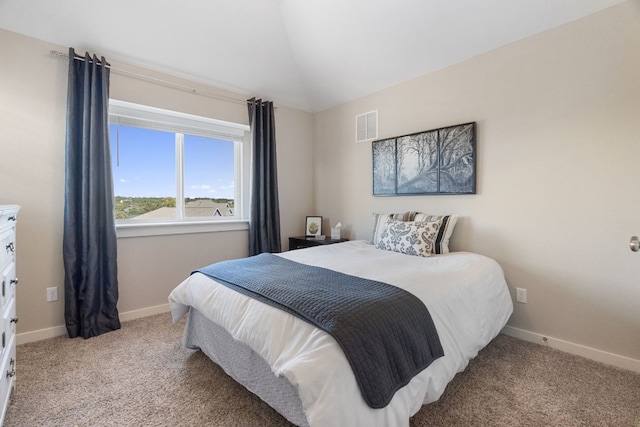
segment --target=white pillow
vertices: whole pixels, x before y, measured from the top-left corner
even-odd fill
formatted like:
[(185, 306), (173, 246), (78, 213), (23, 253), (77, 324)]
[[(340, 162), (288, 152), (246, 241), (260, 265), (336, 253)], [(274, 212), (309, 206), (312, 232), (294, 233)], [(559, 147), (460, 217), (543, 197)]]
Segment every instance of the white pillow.
[(415, 214), (415, 221), (435, 221), (439, 220), (443, 222), (440, 228), (433, 247), (433, 253), (438, 254), (445, 254), (450, 252), (449, 247), (449, 241), (452, 234), (458, 218), (456, 215), (432, 215), (421, 213)]
[(442, 224), (441, 220), (433, 221), (404, 221), (389, 219), (380, 228), (377, 238), (374, 242), (375, 247), (379, 249), (394, 251), (409, 255), (428, 257), (431, 255), (435, 241)]

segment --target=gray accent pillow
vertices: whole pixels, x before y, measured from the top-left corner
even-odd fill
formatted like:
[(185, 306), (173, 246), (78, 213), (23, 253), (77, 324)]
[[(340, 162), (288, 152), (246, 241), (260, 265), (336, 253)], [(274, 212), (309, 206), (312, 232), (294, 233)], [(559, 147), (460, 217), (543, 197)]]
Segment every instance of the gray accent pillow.
[(439, 231), (434, 244), (433, 249), (433, 254), (445, 254), (450, 252), (449, 247), (449, 242), (458, 218), (456, 215), (433, 215), (421, 213), (417, 213), (414, 218), (415, 221), (442, 221), (442, 225)]

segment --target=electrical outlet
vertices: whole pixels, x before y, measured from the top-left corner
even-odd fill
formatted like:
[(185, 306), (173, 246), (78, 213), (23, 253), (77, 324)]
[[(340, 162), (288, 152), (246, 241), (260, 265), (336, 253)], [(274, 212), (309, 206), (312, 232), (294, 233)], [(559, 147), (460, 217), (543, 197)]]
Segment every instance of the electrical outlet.
[(47, 293), (47, 302), (57, 301), (58, 299), (57, 291), (57, 287), (50, 287), (46, 289)]
[(522, 303), (526, 303), (527, 301), (527, 290), (523, 288), (516, 288), (516, 302)]

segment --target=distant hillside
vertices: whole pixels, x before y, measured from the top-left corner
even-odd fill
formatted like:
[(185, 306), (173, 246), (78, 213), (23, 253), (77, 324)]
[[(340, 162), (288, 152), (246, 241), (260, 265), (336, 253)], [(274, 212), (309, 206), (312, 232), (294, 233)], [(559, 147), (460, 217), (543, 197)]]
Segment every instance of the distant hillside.
[[(132, 219), (138, 216), (163, 208), (176, 208), (176, 199), (171, 197), (131, 197), (115, 196), (114, 203), (115, 218), (118, 220)], [(224, 204), (233, 209), (234, 203), (234, 199), (218, 198), (189, 198), (185, 200), (185, 204), (200, 200), (206, 201), (210, 201), (217, 204)]]

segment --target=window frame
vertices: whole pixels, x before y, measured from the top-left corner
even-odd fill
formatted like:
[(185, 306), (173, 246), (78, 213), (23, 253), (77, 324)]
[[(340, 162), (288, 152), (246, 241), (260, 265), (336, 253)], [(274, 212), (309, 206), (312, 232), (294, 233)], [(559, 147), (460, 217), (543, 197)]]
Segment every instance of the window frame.
[(109, 125), (113, 124), (138, 127), (153, 130), (160, 130), (180, 134), (185, 134), (225, 140), (234, 142), (235, 175), (234, 180), (235, 193), (234, 202), (234, 217), (225, 219), (198, 217), (184, 217), (184, 165), (183, 152), (184, 136), (176, 146), (176, 209), (178, 215), (176, 219), (147, 220), (116, 220), (116, 229), (118, 238), (177, 234), (248, 230), (249, 194), (250, 126), (245, 125), (122, 101), (109, 99)]

